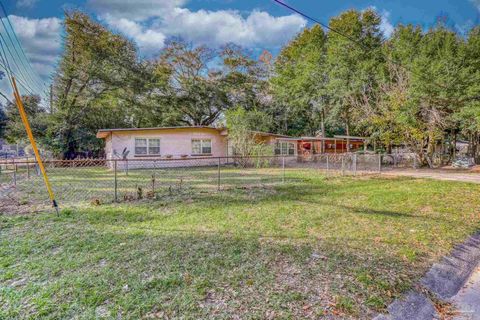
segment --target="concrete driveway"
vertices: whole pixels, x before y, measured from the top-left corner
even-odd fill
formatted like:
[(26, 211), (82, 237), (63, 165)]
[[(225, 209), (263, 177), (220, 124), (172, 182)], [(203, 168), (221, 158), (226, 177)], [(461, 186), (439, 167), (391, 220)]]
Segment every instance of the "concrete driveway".
[(467, 170), (457, 169), (409, 169), (399, 168), (382, 172), (382, 175), (397, 176), (405, 176), (419, 178), (427, 178), (441, 180), (445, 180), (467, 182), (475, 183), (480, 184), (480, 173)]

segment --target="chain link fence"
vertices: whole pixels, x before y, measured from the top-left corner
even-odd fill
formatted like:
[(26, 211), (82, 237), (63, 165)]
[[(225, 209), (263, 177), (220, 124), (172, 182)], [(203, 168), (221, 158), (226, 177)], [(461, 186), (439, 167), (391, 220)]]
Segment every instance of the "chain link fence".
[[(313, 174), (336, 175), (351, 175), (384, 171), (399, 167), (416, 167), (415, 157), (404, 155), (354, 154), (323, 154), (306, 157), (288, 156), (244, 157), (216, 157), (169, 159), (163, 158), (141, 159), (119, 159), (49, 160), (44, 163), (57, 200), (62, 206), (89, 203), (97, 204), (145, 199), (156, 199), (170, 195), (218, 192), (241, 188), (253, 188), (292, 182), (299, 178), (296, 173), (302, 170), (310, 170)], [(12, 161), (0, 163), (0, 202), (14, 199), (19, 204), (49, 204), (42, 176), (37, 163), (31, 159), (27, 161)]]

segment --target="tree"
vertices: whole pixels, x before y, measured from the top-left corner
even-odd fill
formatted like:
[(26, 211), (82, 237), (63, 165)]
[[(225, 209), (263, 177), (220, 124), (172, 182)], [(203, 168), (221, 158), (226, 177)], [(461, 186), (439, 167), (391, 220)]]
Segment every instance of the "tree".
[[(358, 133), (363, 125), (365, 127), (363, 106), (372, 104), (375, 100), (374, 98), (378, 85), (377, 73), (384, 60), (381, 51), (382, 34), (379, 27), (382, 18), (373, 10), (368, 9), (361, 12), (353, 10), (349, 10), (330, 20), (329, 26), (337, 32), (329, 32), (328, 36), (327, 51), (328, 79), (327, 90), (332, 99), (332, 108), (330, 114), (330, 121), (343, 126), (346, 134), (349, 135), (356, 129)], [(347, 140), (347, 150), (349, 150), (349, 144)]]
[(158, 62), (158, 69), (169, 75), (169, 82), (172, 93), (172, 102), (179, 114), (181, 122), (188, 125), (212, 125), (228, 110), (239, 103), (249, 109), (255, 109), (261, 104), (260, 96), (264, 86), (262, 79), (262, 70), (257, 62), (252, 60), (241, 48), (233, 45), (227, 45), (222, 50), (217, 50), (203, 46), (194, 47), (182, 41), (171, 41), (163, 51)]
[(5, 137), (5, 129), (7, 122), (7, 117), (4, 110), (4, 106), (0, 103), (0, 139)]
[(414, 152), (423, 157), (422, 152), (425, 142), (424, 134), (426, 129), (414, 102), (411, 98), (411, 71), (412, 65), (418, 54), (423, 36), (422, 29), (410, 25), (404, 26), (400, 25), (394, 31), (391, 37), (385, 44), (383, 48), (383, 53), (387, 60), (384, 67), (380, 69), (381, 78), (375, 103), (369, 105), (364, 109), (368, 123), (368, 130), (371, 134), (372, 138), (382, 143), (386, 146), (405, 144)]
[(479, 161), (480, 155), (480, 96), (480, 27), (477, 26), (470, 31), (466, 42), (463, 47), (461, 58), (465, 62), (463, 70), (462, 77), (467, 80), (466, 88), (464, 98), (465, 102), (458, 112), (454, 116), (458, 122), (460, 131), (464, 136), (468, 138), (470, 155)]
[[(248, 111), (241, 107), (236, 107), (238, 108), (228, 110), (226, 113), (226, 119), (228, 131), (228, 145), (232, 150), (234, 155), (241, 156), (238, 160), (239, 163), (245, 166), (249, 164), (250, 160), (241, 157), (252, 156), (272, 155), (272, 150), (271, 146), (267, 145), (257, 137), (255, 131), (259, 128), (268, 128), (269, 118), (265, 113), (257, 111)], [(255, 161), (257, 166), (263, 161)]]
[(321, 27), (317, 25), (310, 29), (306, 29), (284, 47), (282, 49), (275, 62), (273, 76), (270, 80), (272, 90), (275, 96), (279, 112), (274, 112), (278, 131), (291, 134), (315, 134), (320, 128), (324, 137), (326, 133), (325, 121), (328, 110), (328, 97), (325, 87), (327, 81), (325, 60), (326, 46), (326, 36)]
[[(48, 127), (48, 116), (44, 109), (40, 104), (41, 98), (35, 95), (27, 95), (22, 96), (22, 100), (25, 112), (29, 121), (32, 132), (34, 136), (38, 141), (40, 145), (44, 145), (45, 141), (45, 133)], [(28, 141), (26, 130), (20, 116), (17, 105), (13, 102), (8, 102), (5, 109), (6, 124), (5, 127), (5, 137), (8, 143), (19, 143)]]
[(95, 137), (96, 130), (100, 128), (119, 127), (128, 127), (143, 124), (137, 117), (143, 112), (138, 112), (139, 106), (143, 106), (143, 101), (146, 88), (152, 90), (149, 86), (153, 79), (158, 79), (151, 65), (137, 63), (136, 50), (133, 44), (122, 36), (114, 34), (101, 25), (95, 22), (83, 13), (76, 11), (65, 15), (65, 49), (54, 80), (54, 94), (55, 112), (52, 118), (52, 125), (49, 131), (51, 147), (65, 158), (74, 158), (78, 152), (87, 151), (98, 151), (101, 147), (100, 142)]

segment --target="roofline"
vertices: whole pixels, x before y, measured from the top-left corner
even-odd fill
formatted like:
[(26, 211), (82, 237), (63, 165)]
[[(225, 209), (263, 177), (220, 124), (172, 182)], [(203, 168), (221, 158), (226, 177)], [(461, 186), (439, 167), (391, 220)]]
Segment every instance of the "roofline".
[[(124, 128), (102, 129), (97, 130), (96, 138), (106, 138), (110, 133), (117, 132), (141, 131), (169, 130), (182, 129), (211, 129), (219, 131), (222, 131), (226, 129), (225, 127), (198, 126), (197, 126), (173, 126), (169, 127), (160, 127), (138, 128)], [(266, 132), (256, 131), (252, 131), (252, 133), (264, 136), (269, 136), (285, 138), (291, 137), (290, 136), (272, 133)]]
[(251, 131), (252, 133), (265, 136), (270, 136), (284, 138), (290, 138), (290, 136), (286, 135), (272, 133), (259, 131)]
[[(284, 138), (284, 140), (304, 141), (315, 141), (340, 140), (345, 141), (347, 136), (335, 136), (333, 137), (292, 137)], [(353, 137), (349, 137), (349, 139), (354, 140), (367, 140), (368, 138)]]
[(355, 136), (341, 135), (334, 135), (334, 138), (347, 139), (354, 139), (363, 140), (367, 140), (370, 138), (364, 137)]
[(118, 132), (141, 131), (150, 131), (161, 130), (184, 129), (211, 129), (219, 131), (226, 129), (222, 127), (200, 126), (171, 126), (169, 127), (159, 127), (137, 128), (123, 128), (103, 129), (99, 129), (97, 132), (96, 137), (99, 138), (105, 138), (107, 137), (109, 133)]

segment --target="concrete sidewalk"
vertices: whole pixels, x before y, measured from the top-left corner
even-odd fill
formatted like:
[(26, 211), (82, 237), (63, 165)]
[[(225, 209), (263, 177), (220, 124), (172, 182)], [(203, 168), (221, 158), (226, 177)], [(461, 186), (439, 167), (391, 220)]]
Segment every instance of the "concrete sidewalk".
[(452, 319), (457, 320), (480, 320), (480, 266), (479, 264), (473, 273), (459, 292), (452, 298), (452, 302), (457, 309), (458, 314)]
[(461, 244), (457, 245), (448, 256), (443, 257), (439, 262), (434, 264), (431, 268), (419, 282), (420, 288), (414, 289), (395, 301), (387, 308), (389, 314), (379, 315), (373, 320), (424, 320), (441, 319), (441, 315), (439, 315), (431, 298), (433, 294), (439, 301), (450, 303), (456, 308), (456, 320), (480, 320), (480, 230)]

